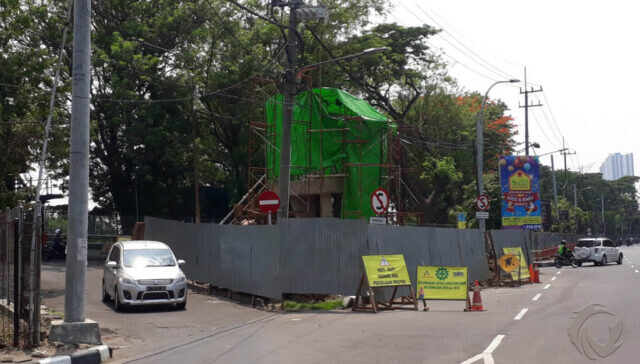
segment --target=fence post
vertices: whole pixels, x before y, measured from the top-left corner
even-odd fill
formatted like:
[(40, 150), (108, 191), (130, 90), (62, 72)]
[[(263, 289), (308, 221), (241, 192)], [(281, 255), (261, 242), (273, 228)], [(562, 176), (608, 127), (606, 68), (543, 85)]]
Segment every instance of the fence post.
[(13, 317), (13, 346), (16, 347), (19, 345), (20, 324), (20, 298), (21, 294), (20, 269), (21, 256), (20, 251), (21, 251), (20, 242), (20, 224), (19, 219), (15, 218), (13, 223), (14, 225), (14, 268), (13, 291), (14, 295), (13, 299), (14, 303), (13, 310), (14, 308)]

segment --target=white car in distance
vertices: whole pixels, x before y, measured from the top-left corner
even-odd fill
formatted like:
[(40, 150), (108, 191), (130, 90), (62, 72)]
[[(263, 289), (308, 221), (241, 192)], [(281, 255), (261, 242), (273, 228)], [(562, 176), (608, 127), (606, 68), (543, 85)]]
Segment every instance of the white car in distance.
[(574, 250), (574, 255), (580, 265), (584, 262), (592, 262), (596, 265), (605, 265), (609, 262), (617, 262), (618, 264), (622, 264), (623, 258), (623, 254), (617, 246), (610, 239), (603, 237), (599, 238), (585, 238), (579, 239)]
[(103, 302), (115, 301), (115, 311), (121, 311), (129, 306), (164, 304), (172, 304), (181, 309), (186, 308), (187, 298), (187, 286), (186, 277), (180, 268), (186, 262), (176, 259), (170, 247), (163, 243), (154, 241), (125, 241), (115, 243), (110, 250), (105, 263), (102, 282), (102, 298)]

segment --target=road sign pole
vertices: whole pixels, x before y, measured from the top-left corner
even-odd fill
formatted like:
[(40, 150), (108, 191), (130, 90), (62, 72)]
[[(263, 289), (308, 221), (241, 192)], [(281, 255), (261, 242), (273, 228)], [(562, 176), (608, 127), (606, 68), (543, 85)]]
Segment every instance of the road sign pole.
[(268, 225), (272, 225), (272, 221), (271, 212), (269, 212), (268, 215)]

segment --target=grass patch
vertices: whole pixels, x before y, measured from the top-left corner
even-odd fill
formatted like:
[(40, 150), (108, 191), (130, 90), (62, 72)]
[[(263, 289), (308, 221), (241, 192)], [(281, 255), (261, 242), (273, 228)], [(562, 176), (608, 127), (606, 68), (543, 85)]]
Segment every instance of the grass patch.
[(47, 311), (50, 315), (57, 316), (64, 320), (64, 312), (62, 312), (56, 311), (48, 307), (47, 306)]
[(331, 310), (338, 309), (342, 308), (342, 300), (332, 300), (328, 301), (315, 303), (301, 303), (293, 301), (285, 301), (282, 308), (286, 311), (291, 311), (314, 310)]

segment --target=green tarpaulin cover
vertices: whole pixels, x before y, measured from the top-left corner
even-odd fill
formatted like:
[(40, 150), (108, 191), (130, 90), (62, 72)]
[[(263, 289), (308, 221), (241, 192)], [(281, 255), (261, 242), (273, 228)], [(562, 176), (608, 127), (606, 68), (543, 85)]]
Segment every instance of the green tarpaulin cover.
[[(365, 101), (357, 98), (344, 91), (333, 88), (317, 88), (298, 94), (294, 108), (294, 122), (292, 126), (291, 176), (294, 180), (305, 174), (320, 174), (321, 170), (326, 174), (346, 174), (341, 212), (343, 218), (357, 218), (374, 216), (370, 202), (370, 197), (374, 190), (387, 182), (382, 177), (388, 173), (382, 165), (387, 164), (387, 137), (395, 128), (395, 124)], [(269, 140), (272, 145), (267, 144), (267, 165), (274, 182), (278, 179), (282, 124), (282, 111), (283, 95), (277, 95), (267, 100), (266, 109)]]

